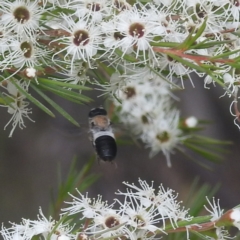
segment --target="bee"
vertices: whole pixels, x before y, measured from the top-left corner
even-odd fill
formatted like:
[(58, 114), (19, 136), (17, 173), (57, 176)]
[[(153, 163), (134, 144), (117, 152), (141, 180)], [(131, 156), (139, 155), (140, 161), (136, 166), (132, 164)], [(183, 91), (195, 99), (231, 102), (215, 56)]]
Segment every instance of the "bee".
[(96, 151), (97, 156), (99, 160), (108, 161), (112, 162), (115, 158), (117, 153), (117, 147), (114, 134), (112, 129), (110, 120), (107, 115), (107, 111), (103, 108), (101, 107), (97, 107), (99, 108), (94, 108), (90, 111), (88, 116), (89, 118), (89, 126), (90, 138), (94, 147)]

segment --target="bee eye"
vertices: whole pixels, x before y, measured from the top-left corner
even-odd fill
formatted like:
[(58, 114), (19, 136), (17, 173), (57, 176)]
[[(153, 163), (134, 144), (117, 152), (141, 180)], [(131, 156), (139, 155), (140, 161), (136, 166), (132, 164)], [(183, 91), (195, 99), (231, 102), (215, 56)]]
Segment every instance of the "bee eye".
[(95, 126), (94, 122), (91, 122), (91, 127), (94, 127)]

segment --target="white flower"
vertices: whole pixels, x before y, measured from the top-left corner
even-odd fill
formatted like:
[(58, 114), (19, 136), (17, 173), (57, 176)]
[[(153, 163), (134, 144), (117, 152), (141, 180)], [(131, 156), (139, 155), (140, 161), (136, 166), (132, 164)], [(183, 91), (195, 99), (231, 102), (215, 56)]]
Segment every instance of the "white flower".
[(232, 1), (226, 0), (216, 0), (212, 3), (216, 6), (221, 6), (223, 11), (224, 11), (226, 19), (229, 20), (230, 23), (239, 22), (239, 17), (240, 5), (240, 1), (238, 0), (230, 0)]
[(130, 9), (131, 9), (132, 6), (125, 0), (113, 0), (112, 3), (112, 7), (118, 11), (120, 12), (123, 11)]
[(43, 214), (43, 213), (41, 209), (39, 209), (40, 215), (38, 216), (38, 220), (32, 220), (28, 222), (30, 223), (32, 227), (31, 231), (32, 230), (29, 234), (31, 238), (36, 235), (42, 234), (43, 236), (47, 237), (49, 233), (50, 233), (56, 222), (50, 218), (51, 219), (47, 219)]
[(60, 77), (56, 78), (51, 78), (58, 81), (62, 81), (76, 85), (80, 84), (81, 85), (85, 85), (86, 82), (89, 81), (89, 76), (86, 75), (86, 73), (88, 69), (82, 61), (81, 63), (75, 64), (71, 67), (73, 68), (69, 70), (70, 69), (65, 68), (60, 72), (58, 73), (61, 75), (61, 79)]
[(164, 55), (160, 57), (159, 56), (157, 64), (161, 68), (160, 72), (165, 71), (167, 70), (165, 69), (170, 69), (167, 71), (169, 71), (168, 75), (165, 77), (171, 82), (173, 82), (173, 80), (179, 80), (176, 78), (180, 78), (181, 82), (182, 88), (184, 88), (184, 82), (187, 76), (190, 81), (194, 87), (190, 73), (194, 72), (194, 70), (188, 67), (166, 55)]
[(191, 221), (192, 217), (188, 215), (188, 210), (187, 210), (183, 207), (181, 207), (181, 200), (180, 202), (176, 201), (176, 199), (178, 195), (174, 194), (175, 190), (169, 189), (165, 190), (163, 186), (161, 185), (160, 185), (158, 194), (155, 200), (155, 204), (158, 209), (159, 214), (164, 215), (164, 219), (163, 223), (165, 227), (165, 220), (169, 220), (170, 221), (173, 228), (178, 227), (178, 221)]
[(162, 221), (162, 216), (158, 215), (157, 209), (153, 206), (149, 207), (144, 207), (142, 204), (135, 201), (134, 204), (129, 203), (127, 206), (121, 206), (125, 208), (123, 213), (127, 214), (130, 219), (128, 222), (134, 229), (146, 230), (150, 232), (154, 232), (158, 230), (163, 231), (162, 229), (156, 226), (156, 225)]
[(105, 34), (104, 41), (103, 43), (106, 48), (106, 53), (103, 54), (103, 56), (108, 53), (110, 56), (111, 57), (114, 53), (115, 49), (120, 48), (121, 50), (125, 49), (125, 53), (131, 53), (132, 51), (130, 46), (127, 46), (127, 48), (122, 47), (122, 42), (121, 42), (124, 37), (121, 33), (117, 31), (116, 26), (117, 28), (117, 20), (115, 16), (114, 18), (107, 22), (102, 22), (101, 24), (102, 32)]
[(163, 6), (168, 8), (170, 9), (174, 9), (174, 6), (180, 7), (182, 4), (185, 4), (185, 1), (179, 0), (175, 1), (171, 0), (154, 0), (154, 4), (155, 3), (158, 5), (162, 4)]
[(231, 238), (229, 232), (222, 227), (217, 227), (216, 230), (217, 240), (221, 240), (232, 239), (234, 238), (232, 236)]
[(103, 202), (102, 199), (103, 198), (99, 195), (97, 199), (91, 199), (86, 196), (82, 195), (77, 189), (76, 191), (78, 192), (79, 196), (80, 197), (76, 197), (70, 194), (73, 198), (73, 202), (65, 202), (70, 205), (72, 206), (68, 207), (65, 208), (61, 210), (67, 213), (70, 215), (72, 215), (78, 213), (82, 213), (83, 217), (89, 218), (93, 218), (97, 216), (97, 214), (101, 211), (106, 210), (112, 206), (108, 206), (107, 202)]
[(127, 225), (129, 225), (129, 218), (125, 213), (121, 215), (121, 211), (116, 210), (112, 209), (107, 209), (109, 210), (104, 210), (100, 211), (97, 215), (93, 220), (94, 220), (92, 225), (88, 227), (88, 231), (90, 231), (96, 235), (101, 235), (102, 238), (112, 237), (126, 234), (131, 237), (132, 232), (128, 229)]
[(168, 167), (171, 167), (170, 157), (170, 153), (172, 153), (174, 148), (178, 147), (177, 146), (183, 139), (181, 130), (178, 128), (179, 120), (179, 111), (175, 110), (170, 110), (162, 111), (162, 115), (161, 112), (154, 120), (152, 126), (151, 124), (151, 129), (149, 129), (142, 134), (141, 138), (145, 143), (147, 147), (151, 148), (150, 157), (151, 157), (155, 156), (158, 152), (162, 151), (166, 158)]
[(69, 2), (66, 8), (74, 10), (74, 14), (78, 17), (85, 17), (90, 18), (92, 22), (98, 22), (102, 21), (103, 18), (108, 16), (111, 14), (111, 10), (110, 5), (111, 7), (111, 1), (107, 0), (74, 0)]
[(237, 74), (234, 76), (230, 75), (229, 73), (225, 73), (223, 76), (224, 83), (226, 86), (226, 91), (223, 96), (227, 94), (230, 98), (233, 94), (234, 97), (235, 95), (238, 91), (239, 86), (240, 78), (239, 74)]
[[(41, 209), (39, 209), (39, 213), (38, 220), (33, 220), (23, 219), (21, 224), (18, 224), (12, 223), (12, 226), (9, 228), (2, 227), (2, 229), (0, 232), (5, 240), (28, 240), (37, 237), (45, 239), (49, 239), (53, 240), (55, 239), (68, 240), (73, 238), (73, 235), (69, 233), (72, 231), (72, 227), (69, 227), (68, 224), (63, 224), (55, 221), (50, 218), (49, 220), (44, 216)], [(51, 231), (54, 229), (54, 232)], [(51, 234), (51, 239), (50, 236), (50, 232)]]
[(10, 32), (14, 31), (17, 35), (17, 37), (26, 37), (31, 39), (31, 40), (35, 39), (35, 34), (37, 33), (35, 32), (39, 30), (39, 25), (40, 19), (42, 15), (46, 10), (40, 6), (38, 1), (36, 0), (32, 1), (16, 0), (15, 1), (5, 0), (6, 1), (2, 1), (1, 9), (3, 13), (1, 17), (0, 18), (0, 24), (9, 32)]
[[(12, 135), (16, 127), (19, 126), (20, 129), (23, 129), (23, 127), (26, 127), (24, 123), (24, 118), (28, 118), (30, 121), (35, 122), (28, 115), (32, 113), (30, 108), (26, 108), (29, 104), (25, 99), (27, 98), (17, 90), (19, 89), (17, 89), (11, 82), (4, 83), (8, 86), (3, 88), (8, 89), (7, 90), (9, 94), (5, 93), (6, 96), (9, 97), (11, 105), (10, 106), (4, 105), (0, 105), (0, 106), (9, 108), (8, 109), (8, 113), (12, 115), (12, 116), (8, 123), (4, 126), (4, 131), (8, 125), (12, 122), (12, 129), (10, 132), (9, 137), (12, 137)], [(27, 90), (27, 87), (25, 83), (16, 82), (19, 86)], [(3, 84), (2, 83), (2, 88), (3, 86)]]
[[(229, 80), (232, 81), (229, 78), (228, 72), (232, 69), (231, 68), (230, 66), (219, 63), (215, 63), (217, 70), (214, 71), (213, 74), (215, 78), (219, 79), (219, 81), (222, 81), (222, 78), (224, 78), (224, 75), (227, 74), (225, 77), (226, 77), (225, 82), (226, 80), (226, 87), (229, 87), (229, 85), (228, 84), (230, 83)], [(204, 80), (204, 88), (209, 89), (209, 87), (207, 87), (207, 84), (209, 84), (213, 83), (214, 87), (215, 85), (215, 81), (211, 76), (207, 75)], [(231, 89), (232, 84), (230, 87)], [(230, 92), (229, 90), (228, 93)], [(223, 95), (224, 96), (226, 93)], [(215, 57), (215, 54), (214, 55)]]
[(204, 79), (204, 88), (209, 89), (211, 88), (207, 87), (207, 85), (213, 83), (214, 87), (215, 86), (215, 82), (212, 78), (211, 76), (207, 75)]
[[(224, 210), (220, 208), (219, 200), (218, 198), (217, 204), (214, 198), (213, 199), (212, 203), (210, 202), (208, 198), (206, 198), (211, 208), (212, 209), (209, 209), (205, 206), (204, 206), (207, 211), (209, 212), (212, 217), (210, 220), (213, 222), (219, 222), (223, 221), (227, 226), (226, 222), (230, 220), (229, 219), (228, 217), (226, 218), (224, 217), (230, 213), (229, 217), (230, 216), (231, 216), (231, 211), (233, 210), (230, 210), (224, 214), (223, 215)], [(215, 226), (216, 230), (217, 239), (221, 240), (228, 239), (232, 239), (230, 236), (228, 231), (223, 228), (225, 227), (219, 227)], [(231, 219), (231, 217), (229, 218)]]
[(31, 236), (31, 227), (28, 219), (23, 219), (21, 224), (18, 224), (12, 223), (12, 225), (10, 228), (6, 228), (2, 226), (2, 228), (0, 232), (4, 240), (23, 240), (30, 239), (29, 236), (30, 234)]
[(157, 229), (164, 232), (165, 226), (165, 221), (169, 221), (174, 229), (177, 225), (177, 221), (182, 220), (190, 221), (192, 218), (186, 214), (189, 212), (183, 208), (181, 208), (180, 203), (176, 201), (177, 195), (174, 195), (174, 191), (170, 189), (165, 190), (161, 184), (158, 194), (155, 194), (153, 187), (152, 188), (153, 183), (149, 186), (146, 182), (139, 179), (140, 187), (124, 182), (124, 184), (131, 188), (129, 190), (128, 188), (126, 193), (118, 191), (117, 194), (125, 196), (125, 200), (122, 204), (122, 211), (127, 213), (133, 221), (131, 225), (144, 230), (153, 231), (157, 230), (156, 225), (160, 225), (164, 227)]
[(45, 6), (49, 4), (51, 4), (55, 7), (56, 6), (60, 6), (58, 7), (65, 8), (67, 5), (68, 1), (66, 0), (42, 0), (43, 5)]
[[(32, 230), (30, 238), (31, 238), (40, 234), (41, 234), (46, 240), (51, 232), (51, 239), (65, 239), (63, 240), (72, 239), (73, 234), (72, 236), (71, 232), (73, 228), (73, 227), (68, 225), (68, 223), (65, 223), (67, 224), (61, 222), (61, 218), (58, 222), (52, 219), (51, 217), (48, 219), (44, 216), (41, 209), (39, 209), (39, 213), (38, 220), (30, 220), (29, 222), (31, 226), (31, 230)], [(54, 230), (54, 231), (51, 230), (55, 229)]]
[(149, 232), (145, 230), (139, 230), (137, 231), (136, 231), (132, 233), (133, 237), (132, 239), (135, 240), (133, 239), (137, 239), (152, 240), (156, 240), (155, 234), (151, 233), (150, 235)]
[(121, 212), (128, 216), (129, 220), (128, 219), (128, 224), (132, 227), (137, 230), (143, 230), (147, 231), (154, 232), (158, 230), (163, 231), (161, 228), (157, 227), (158, 223), (162, 222), (162, 216), (159, 215), (156, 208), (153, 203), (155, 194), (152, 186), (148, 186), (146, 182), (139, 179), (139, 182), (141, 186), (140, 188), (132, 184), (126, 182), (122, 182), (126, 185), (131, 188), (126, 191), (126, 193), (118, 191), (116, 194), (125, 196), (125, 200), (122, 204), (117, 198), (116, 201), (120, 204)]
[[(142, 205), (146, 207), (150, 207), (153, 203), (156, 197), (155, 193), (155, 189), (153, 187), (153, 180), (151, 185), (148, 185), (147, 182), (140, 179), (138, 181), (140, 185), (140, 187), (137, 187), (137, 186), (133, 184), (129, 184), (128, 182), (123, 182), (123, 184), (131, 188), (129, 191), (127, 188), (127, 193), (123, 193), (119, 191), (115, 194), (117, 194), (128, 196), (130, 195), (134, 196), (141, 201)], [(131, 190), (135, 190), (135, 192), (134, 192)]]
[(157, 104), (160, 98), (171, 95), (169, 88), (169, 84), (160, 77), (156, 73), (152, 71), (148, 68), (138, 68), (136, 67), (131, 69), (131, 68), (127, 69), (127, 73), (120, 75), (113, 75), (110, 80), (110, 84), (114, 86), (111, 88), (116, 90), (112, 93), (116, 95), (122, 103), (121, 108), (122, 106), (122, 112), (130, 112), (142, 107), (143, 113), (145, 109), (148, 112), (153, 110), (152, 108)]
[(53, 40), (60, 42), (58, 43), (65, 46), (61, 50), (54, 54), (53, 61), (55, 56), (61, 53), (64, 54), (64, 59), (66, 63), (71, 65), (71, 71), (74, 67), (75, 61), (80, 60), (88, 63), (89, 67), (91, 67), (91, 60), (100, 48), (101, 41), (101, 32), (99, 27), (92, 23), (87, 21), (87, 19), (79, 17), (77, 22), (75, 22), (74, 18), (66, 16), (67, 15), (62, 15), (62, 18), (65, 20), (66, 24), (61, 24), (62, 29), (69, 33), (69, 36), (66, 36), (59, 39)]
[(63, 234), (61, 235), (57, 235), (57, 239), (60, 240), (70, 240), (71, 238), (70, 237)]
[(4, 28), (0, 22), (0, 53), (3, 57), (4, 59), (5, 52), (10, 50), (9, 43), (10, 38), (11, 40), (11, 33), (7, 33), (7, 30), (5, 29)]
[(31, 68), (42, 65), (43, 64), (47, 65), (44, 58), (46, 58), (48, 53), (51, 51), (47, 50), (46, 50), (39, 47), (33, 42), (28, 39), (24, 38), (20, 39), (16, 39), (12, 38), (9, 42), (9, 51), (6, 52), (4, 60), (0, 63), (0, 67), (1, 65), (3, 70), (13, 66), (18, 69), (15, 73), (15, 74), (19, 71), (25, 66)]
[(213, 203), (210, 202), (208, 198), (207, 199), (207, 200), (211, 208), (212, 209), (210, 209), (205, 206), (204, 206), (205, 208), (210, 214), (212, 216), (211, 221), (215, 221), (219, 219), (222, 215), (224, 210), (221, 209), (219, 203), (219, 198), (216, 204), (214, 197), (213, 199)]
[(118, 72), (114, 72), (111, 76), (109, 82), (109, 83), (104, 84), (104, 85), (100, 83), (96, 82), (96, 86), (97, 85), (103, 88), (104, 89), (99, 89), (97, 90), (101, 90), (109, 94), (113, 95), (113, 96), (117, 94), (118, 96), (118, 92), (125, 87), (126, 84), (123, 76)]
[[(225, 11), (222, 10), (224, 6), (219, 6), (217, 7), (212, 1), (206, 0), (188, 0), (187, 3), (186, 12), (186, 17), (191, 19), (195, 17), (197, 22), (203, 23), (206, 17), (207, 19), (206, 24), (206, 28), (204, 31), (205, 34), (208, 33), (214, 34), (217, 39), (218, 36), (220, 31), (224, 30), (225, 23), (227, 20), (226, 21)], [(187, 14), (187, 13), (191, 13), (189, 12), (194, 12), (191, 14)]]
[(148, 62), (146, 51), (150, 51), (153, 56), (155, 55), (151, 47), (150, 42), (153, 41), (154, 36), (161, 34), (161, 33), (156, 34), (156, 29), (159, 29), (157, 22), (151, 21), (151, 18), (142, 4), (142, 8), (140, 12), (139, 8), (135, 4), (131, 9), (127, 9), (117, 15), (114, 15), (112, 19), (108, 22), (102, 25), (103, 32), (107, 35), (104, 41), (105, 46), (110, 48), (108, 51), (114, 52), (116, 48), (120, 48), (123, 52), (123, 55), (130, 52), (134, 52), (136, 57), (136, 58), (141, 57), (143, 62)]
[(169, 6), (172, 4), (173, 0), (154, 0), (154, 3), (158, 5), (163, 4), (163, 5), (168, 7)]

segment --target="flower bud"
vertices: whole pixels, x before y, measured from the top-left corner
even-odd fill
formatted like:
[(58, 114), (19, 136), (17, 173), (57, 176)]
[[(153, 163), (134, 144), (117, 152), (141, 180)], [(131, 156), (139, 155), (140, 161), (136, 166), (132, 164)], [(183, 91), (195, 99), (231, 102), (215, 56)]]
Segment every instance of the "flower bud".
[(240, 231), (240, 206), (238, 206), (236, 207), (232, 209), (231, 209), (221, 216), (221, 218), (217, 221), (217, 225), (219, 226), (221, 225), (225, 225), (225, 226), (227, 225), (234, 226), (238, 228)]

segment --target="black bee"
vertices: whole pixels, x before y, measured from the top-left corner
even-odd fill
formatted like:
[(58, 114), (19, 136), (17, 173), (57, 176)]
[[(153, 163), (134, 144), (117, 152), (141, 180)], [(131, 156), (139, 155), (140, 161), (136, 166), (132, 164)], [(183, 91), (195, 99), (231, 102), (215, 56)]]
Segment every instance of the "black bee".
[(99, 108), (95, 108), (90, 111), (89, 114), (89, 128), (91, 136), (90, 137), (93, 145), (96, 151), (98, 158), (99, 159), (105, 161), (112, 161), (115, 159), (117, 152), (117, 147), (110, 120), (107, 115), (107, 111), (104, 108), (100, 107)]

